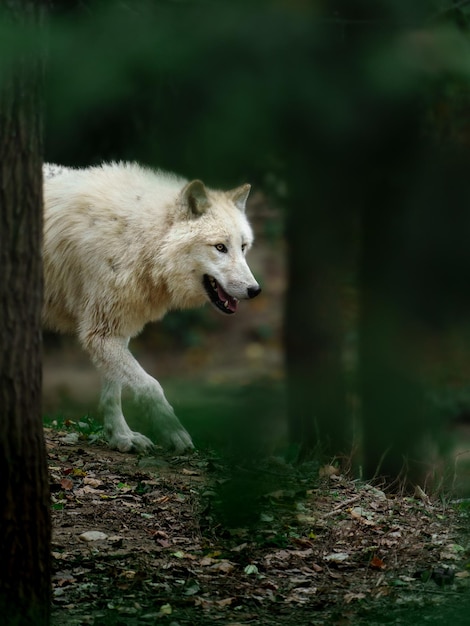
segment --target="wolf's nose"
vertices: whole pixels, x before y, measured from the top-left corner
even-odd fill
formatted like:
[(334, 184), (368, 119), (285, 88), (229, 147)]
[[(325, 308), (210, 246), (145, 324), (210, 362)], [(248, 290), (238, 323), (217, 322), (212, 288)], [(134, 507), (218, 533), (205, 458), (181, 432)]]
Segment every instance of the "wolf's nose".
[(247, 289), (248, 297), (249, 298), (251, 299), (257, 296), (261, 292), (261, 288), (258, 286), (254, 287), (250, 287)]

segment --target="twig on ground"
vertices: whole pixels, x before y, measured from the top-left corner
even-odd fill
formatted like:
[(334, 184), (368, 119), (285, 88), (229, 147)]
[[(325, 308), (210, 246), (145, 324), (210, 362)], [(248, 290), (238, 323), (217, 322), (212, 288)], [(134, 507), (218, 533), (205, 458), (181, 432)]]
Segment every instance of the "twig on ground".
[(340, 512), (346, 507), (351, 504), (357, 501), (361, 498), (361, 494), (360, 494), (355, 495), (355, 496), (345, 500), (335, 506), (332, 510), (325, 514), (323, 515), (323, 519), (331, 517)]

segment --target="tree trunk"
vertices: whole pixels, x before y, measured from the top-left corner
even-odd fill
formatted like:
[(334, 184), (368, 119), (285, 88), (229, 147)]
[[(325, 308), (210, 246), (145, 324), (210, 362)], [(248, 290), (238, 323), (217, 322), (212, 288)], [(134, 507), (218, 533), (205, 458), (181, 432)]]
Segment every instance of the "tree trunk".
[[(296, 162), (289, 175), (288, 184), (292, 191), (287, 216), (287, 236), (289, 248), (289, 268), (285, 318), (285, 340), (288, 394), (288, 412), (291, 443), (300, 445), (300, 460), (314, 454), (327, 460), (339, 455), (350, 455), (352, 448), (352, 425), (346, 409), (346, 385), (342, 360), (344, 333), (341, 302), (341, 288), (344, 275), (341, 242), (343, 226), (339, 227), (340, 197), (331, 194), (321, 182), (322, 175), (315, 177), (311, 171), (322, 168), (323, 180), (331, 180), (333, 164), (326, 155), (324, 163), (312, 165), (312, 157), (307, 154), (299, 154), (305, 158)], [(325, 153), (321, 146), (318, 151), (323, 157)]]
[[(40, 72), (39, 53), (36, 47), (33, 58), (25, 52), (15, 56), (7, 71), (3, 66), (0, 87), (0, 395), (0, 478), (0, 611), (2, 625), (40, 625), (49, 624), (50, 596), (50, 521), (48, 475), (41, 419), (41, 334), (42, 274), (41, 251), (42, 229), (42, 186), (41, 163), (42, 147), (40, 105)], [(14, 2), (0, 2), (2, 17), (20, 48), (31, 49), (32, 31), (23, 28), (39, 24), (41, 3), (23, 0)]]
[(423, 282), (419, 277), (417, 269), (422, 261), (416, 251), (422, 236), (421, 229), (417, 230), (410, 217), (416, 209), (410, 199), (417, 184), (416, 177), (426, 150), (421, 135), (422, 107), (412, 99), (391, 100), (381, 105), (382, 123), (378, 119), (373, 136), (369, 138), (364, 171), (368, 171), (368, 180), (362, 198), (362, 243), (360, 267), (359, 374), (363, 424), (363, 462), (365, 479), (381, 476), (391, 484), (400, 477), (402, 485), (411, 485), (422, 478), (425, 465), (425, 448), (423, 444), (427, 435), (423, 391), (419, 365), (421, 348), (418, 341), (421, 320), (415, 305), (420, 296)]

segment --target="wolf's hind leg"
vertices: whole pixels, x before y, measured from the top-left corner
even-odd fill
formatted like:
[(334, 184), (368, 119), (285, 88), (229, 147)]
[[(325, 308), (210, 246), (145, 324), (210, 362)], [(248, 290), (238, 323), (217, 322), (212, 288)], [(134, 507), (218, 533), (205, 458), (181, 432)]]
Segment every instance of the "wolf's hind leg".
[(122, 412), (121, 401), (121, 388), (122, 386), (120, 382), (104, 380), (102, 388), (100, 402), (100, 412), (103, 414), (105, 435), (111, 448), (119, 450), (121, 452), (150, 452), (154, 449), (154, 445), (149, 438), (138, 432), (132, 431), (127, 424)]

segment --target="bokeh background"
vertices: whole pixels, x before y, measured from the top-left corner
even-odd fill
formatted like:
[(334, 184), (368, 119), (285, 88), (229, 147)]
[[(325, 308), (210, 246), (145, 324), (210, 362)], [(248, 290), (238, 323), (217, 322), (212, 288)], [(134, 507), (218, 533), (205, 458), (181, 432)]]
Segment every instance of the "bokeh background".
[[(464, 437), (469, 413), (470, 215), (469, 148), (470, 6), (465, 2), (390, 0), (333, 1), (295, 0), (183, 0), (149, 1), (79, 0), (55, 3), (49, 29), (45, 79), (45, 160), (72, 166), (85, 166), (111, 160), (132, 160), (202, 180), (210, 187), (229, 188), (248, 181), (254, 186), (248, 209), (258, 239), (249, 261), (263, 288), (262, 297), (242, 305), (236, 317), (225, 319), (209, 308), (172, 314), (134, 340), (132, 349), (145, 368), (162, 382), (169, 398), (200, 445), (231, 444), (242, 454), (292, 449), (300, 460), (319, 454), (350, 466), (360, 476), (386, 475), (392, 480), (404, 472), (413, 479), (466, 491), (465, 464), (468, 454)], [(72, 339), (45, 337), (44, 412), (51, 415), (61, 411), (72, 417), (95, 412), (100, 380)]]

